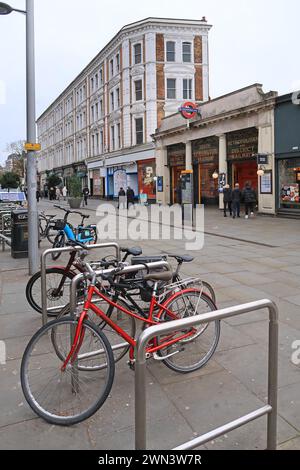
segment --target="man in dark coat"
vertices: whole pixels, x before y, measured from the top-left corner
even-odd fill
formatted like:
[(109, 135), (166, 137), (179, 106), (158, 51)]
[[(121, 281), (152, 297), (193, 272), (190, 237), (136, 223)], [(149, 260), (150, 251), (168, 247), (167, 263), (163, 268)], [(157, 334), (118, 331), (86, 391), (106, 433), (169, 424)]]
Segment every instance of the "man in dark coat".
[(223, 192), (224, 200), (224, 217), (227, 217), (227, 206), (230, 213), (230, 216), (232, 216), (232, 191), (229, 185), (226, 185), (224, 188)]
[(235, 188), (232, 193), (232, 201), (233, 219), (237, 218), (236, 217), (240, 218), (240, 211), (242, 195), (239, 184), (235, 184)]
[(256, 193), (252, 187), (251, 188), (251, 183), (247, 183), (244, 189), (243, 194), (243, 199), (245, 203), (245, 218), (248, 219), (249, 217), (249, 210), (251, 216), (254, 216), (254, 209), (257, 200)]
[(134, 205), (134, 200), (135, 196), (134, 192), (132, 188), (128, 187), (126, 195), (127, 197), (127, 207), (129, 210), (130, 205)]
[(86, 187), (83, 189), (83, 193), (84, 203), (86, 207), (88, 204), (88, 199), (90, 192), (89, 194), (89, 189), (90, 188)]

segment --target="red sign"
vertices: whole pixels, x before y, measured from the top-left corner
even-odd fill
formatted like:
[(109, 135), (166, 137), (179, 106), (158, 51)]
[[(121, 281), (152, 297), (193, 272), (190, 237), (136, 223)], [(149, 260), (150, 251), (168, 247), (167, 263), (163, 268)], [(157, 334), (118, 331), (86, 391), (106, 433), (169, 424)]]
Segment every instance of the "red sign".
[(194, 103), (190, 102), (186, 102), (180, 109), (179, 107), (179, 111), (184, 118), (187, 119), (192, 119), (198, 115), (199, 114), (200, 114), (198, 106)]

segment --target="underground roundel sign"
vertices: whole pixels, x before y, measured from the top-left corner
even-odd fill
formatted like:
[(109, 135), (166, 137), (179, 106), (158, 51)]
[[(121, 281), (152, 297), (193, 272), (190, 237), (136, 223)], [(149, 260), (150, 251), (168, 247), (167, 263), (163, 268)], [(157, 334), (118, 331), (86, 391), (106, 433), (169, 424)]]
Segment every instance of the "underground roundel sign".
[(192, 119), (198, 115), (199, 114), (199, 110), (198, 106), (194, 103), (190, 102), (185, 102), (179, 109), (179, 111), (184, 118), (187, 119)]

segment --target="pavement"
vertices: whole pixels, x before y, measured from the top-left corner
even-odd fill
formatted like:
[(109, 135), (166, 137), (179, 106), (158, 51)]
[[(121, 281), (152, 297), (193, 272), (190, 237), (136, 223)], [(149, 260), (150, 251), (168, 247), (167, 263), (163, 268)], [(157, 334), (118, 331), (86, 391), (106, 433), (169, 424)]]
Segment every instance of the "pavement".
[[(300, 366), (292, 363), (293, 343), (300, 340), (300, 238), (299, 221), (259, 216), (249, 220), (224, 218), (221, 212), (208, 208), (205, 212), (205, 241), (203, 249), (190, 253), (196, 258), (193, 263), (184, 267), (186, 276), (200, 276), (215, 287), (219, 308), (267, 298), (277, 303), (279, 310), (279, 392), (278, 415), (278, 448), (286, 450), (300, 449)], [(147, 405), (148, 447), (152, 449), (169, 449), (252, 411), (266, 403), (267, 387), (268, 316), (266, 311), (261, 311), (222, 321), (221, 339), (216, 353), (205, 368), (186, 376), (179, 375), (157, 362), (150, 361), (147, 368)], [(41, 316), (29, 307), (24, 292), (28, 279), (27, 260), (13, 260), (8, 249), (0, 254), (0, 340), (5, 342), (7, 354), (6, 365), (0, 365), (1, 380), (0, 397), (0, 449), (74, 449), (121, 450), (134, 448), (134, 373), (129, 370), (125, 358), (117, 365), (115, 380), (110, 396), (102, 408), (91, 418), (85, 422), (67, 429), (49, 425), (34, 415), (22, 395), (19, 374), (21, 356), (30, 338), (41, 325)], [(266, 449), (266, 416), (201, 447), (207, 449)], [(182, 253), (186, 252), (183, 240), (155, 241), (146, 240), (122, 241), (122, 245), (140, 245), (146, 255), (164, 252)], [(91, 222), (97, 222), (96, 211), (100, 201), (90, 201), (87, 210)], [(54, 213), (52, 203), (42, 201), (39, 209)], [(47, 241), (42, 241), (41, 251), (50, 247)], [(107, 252), (94, 254), (95, 258), (104, 256)], [(72, 217), (71, 222), (80, 221)]]

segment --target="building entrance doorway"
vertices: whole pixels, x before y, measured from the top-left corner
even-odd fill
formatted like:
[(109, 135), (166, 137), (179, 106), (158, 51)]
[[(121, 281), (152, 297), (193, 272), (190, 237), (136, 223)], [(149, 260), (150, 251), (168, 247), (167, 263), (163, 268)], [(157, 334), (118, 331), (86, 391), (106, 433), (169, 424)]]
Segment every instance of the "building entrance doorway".
[(172, 167), (172, 181), (171, 192), (172, 204), (181, 204), (181, 172), (185, 170), (185, 166), (174, 166), (176, 167)]
[(249, 160), (242, 162), (236, 162), (232, 164), (232, 177), (233, 187), (237, 183), (239, 183), (241, 189), (243, 189), (248, 181), (250, 182), (254, 190), (257, 191), (258, 187), (257, 164), (256, 160)]

